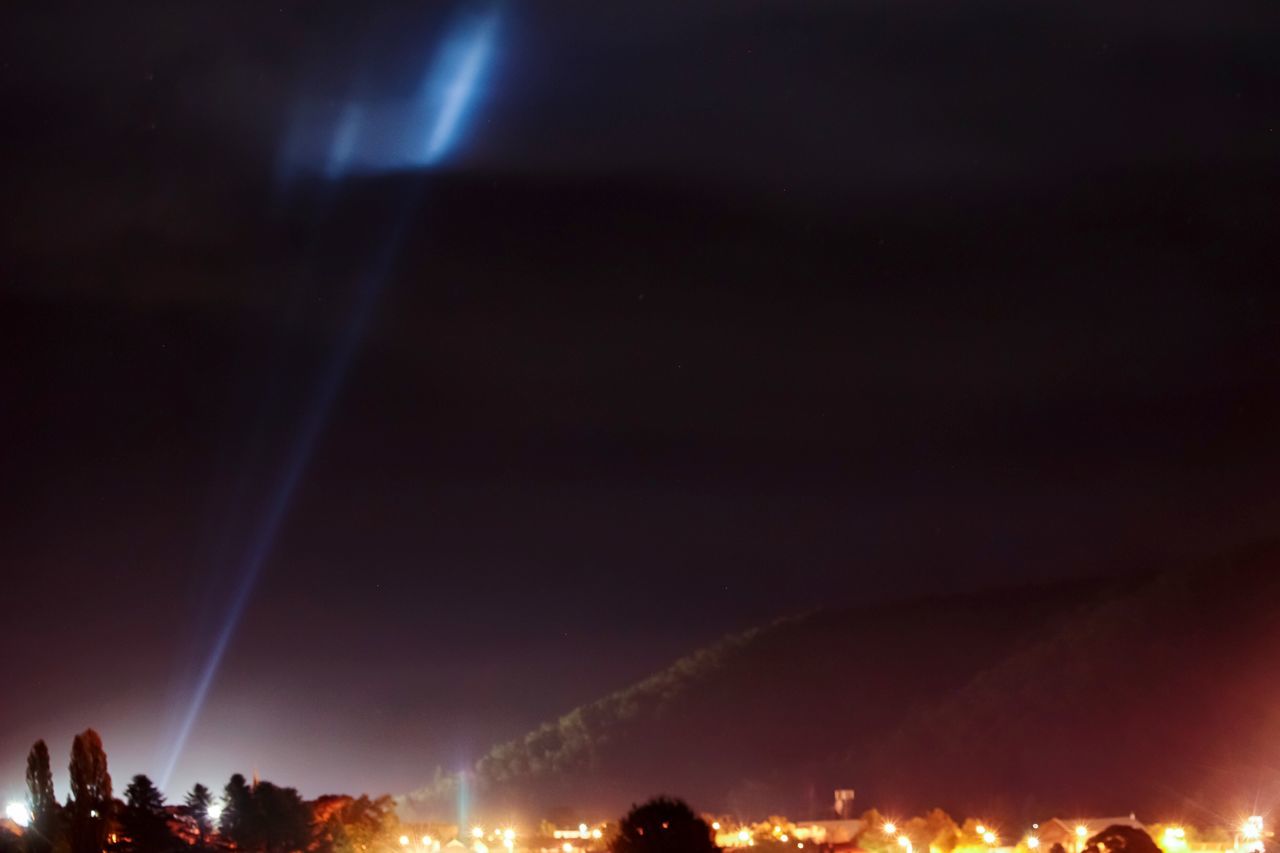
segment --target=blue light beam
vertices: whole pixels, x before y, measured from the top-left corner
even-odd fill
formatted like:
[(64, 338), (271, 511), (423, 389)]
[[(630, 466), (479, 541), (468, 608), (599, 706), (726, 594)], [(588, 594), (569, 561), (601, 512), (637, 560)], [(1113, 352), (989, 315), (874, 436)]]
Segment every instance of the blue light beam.
[(448, 43), (439, 63), (424, 84), (422, 96), (429, 103), (434, 102), (438, 108), (433, 110), (435, 117), (425, 141), (420, 164), (426, 166), (435, 165), (444, 157), (456, 139), (470, 104), (474, 101), (478, 86), (492, 50), (497, 21), (497, 11), (493, 10), (469, 23), (458, 38)]
[[(295, 440), (271, 492), (266, 514), (261, 518), (243, 558), (228, 609), (206, 657), (162, 775), (160, 787), (165, 789), (183, 752), (260, 575), (334, 405), (397, 256), (406, 231), (420, 203), (420, 186), (414, 186), (406, 193), (393, 226), (365, 275), (358, 282), (353, 310), (326, 363)], [(460, 34), (449, 39), (423, 93), (432, 101), (434, 117), (417, 165), (438, 166), (458, 139), (460, 128), (492, 50), (498, 15), (496, 9), (469, 21)], [(324, 171), (331, 177), (338, 177), (358, 148), (362, 111), (354, 104), (346, 112), (330, 145)]]

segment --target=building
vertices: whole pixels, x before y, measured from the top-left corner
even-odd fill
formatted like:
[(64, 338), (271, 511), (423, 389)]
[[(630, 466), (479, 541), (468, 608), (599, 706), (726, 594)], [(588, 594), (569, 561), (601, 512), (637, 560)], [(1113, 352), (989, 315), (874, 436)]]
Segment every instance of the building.
[(1046, 852), (1056, 844), (1060, 845), (1069, 853), (1079, 853), (1084, 847), (1088, 839), (1110, 826), (1119, 825), (1145, 831), (1145, 827), (1132, 813), (1126, 816), (1110, 817), (1097, 817), (1073, 819), (1052, 818), (1039, 824), (1035, 834), (1039, 841), (1039, 846)]

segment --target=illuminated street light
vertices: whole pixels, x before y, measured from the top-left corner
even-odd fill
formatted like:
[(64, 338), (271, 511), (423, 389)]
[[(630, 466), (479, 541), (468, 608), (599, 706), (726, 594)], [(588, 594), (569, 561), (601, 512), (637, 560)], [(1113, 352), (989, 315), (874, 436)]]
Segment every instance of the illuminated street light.
[(12, 801), (7, 804), (5, 810), (5, 814), (7, 818), (20, 827), (25, 828), (31, 823), (32, 816), (25, 803), (18, 801)]
[(479, 826), (472, 827), (471, 833), (472, 837), (478, 839), (482, 839), (484, 836), (484, 832), (483, 828)]
[(1263, 831), (1263, 816), (1255, 815), (1249, 817), (1242, 826), (1241, 833), (1243, 837), (1249, 840), (1256, 840), (1262, 837)]
[(401, 835), (399, 838), (399, 844), (402, 846), (408, 846), (410, 840), (407, 835)]
[(778, 837), (781, 842), (789, 842), (789, 837), (785, 832)]
[(980, 836), (984, 836), (987, 832), (987, 828), (981, 824), (976, 825), (976, 833)]
[(572, 853), (573, 849), (573, 845), (568, 842), (563, 842), (562, 849), (563, 853)]
[(897, 826), (891, 821), (886, 821), (882, 826), (883, 832), (886, 834), (891, 836), (897, 834)]
[(594, 839), (601, 839), (603, 835), (602, 830), (598, 829), (593, 829), (590, 836)]
[(745, 844), (751, 840), (751, 832), (747, 829), (741, 829), (738, 834), (738, 838), (741, 842)]
[(1040, 842), (1039, 838), (1033, 835), (1029, 835), (1026, 840), (1026, 846), (1030, 849), (1035, 849), (1040, 846)]
[(580, 837), (586, 837), (588, 833), (588, 826), (584, 823), (580, 823), (578, 827)]
[(427, 847), (431, 846), (432, 842), (432, 838), (428, 835), (424, 835), (421, 840), (423, 846)]
[(1088, 833), (1088, 829), (1083, 825), (1077, 825), (1075, 828), (1075, 833), (1078, 838), (1083, 839), (1087, 837)]
[(995, 833), (989, 830), (982, 832), (982, 840), (989, 845), (994, 845), (997, 841), (997, 837)]
[(719, 821), (713, 821), (711, 825), (711, 829), (718, 831), (721, 827)]

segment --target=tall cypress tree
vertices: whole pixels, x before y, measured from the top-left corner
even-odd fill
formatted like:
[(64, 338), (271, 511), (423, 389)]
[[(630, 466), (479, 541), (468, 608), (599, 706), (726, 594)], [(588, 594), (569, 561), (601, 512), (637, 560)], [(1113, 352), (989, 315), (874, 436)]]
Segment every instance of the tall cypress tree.
[(42, 738), (32, 746), (27, 759), (26, 780), (28, 791), (28, 807), (31, 814), (31, 825), (25, 841), (26, 853), (50, 853), (57, 835), (60, 808), (55, 795), (51, 772), (49, 750)]
[(100, 736), (92, 729), (88, 729), (74, 738), (69, 768), (70, 778), (70, 853), (101, 853), (106, 840), (107, 822), (112, 806), (112, 784), (107, 765), (107, 760)]

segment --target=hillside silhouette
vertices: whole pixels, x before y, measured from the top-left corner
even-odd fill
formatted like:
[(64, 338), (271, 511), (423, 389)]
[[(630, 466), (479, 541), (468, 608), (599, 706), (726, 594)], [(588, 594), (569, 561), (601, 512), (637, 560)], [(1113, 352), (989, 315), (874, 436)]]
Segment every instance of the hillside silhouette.
[[(1280, 634), (1270, 610), (1280, 586), (1280, 552), (1272, 546), (1234, 560), (1183, 571), (1108, 582), (1075, 582), (811, 613), (731, 636), (685, 657), (659, 673), (549, 722), (522, 738), (497, 746), (477, 764), (471, 782), (485, 807), (553, 808), (568, 802), (606, 810), (655, 790), (677, 791), (705, 809), (760, 815), (781, 809), (795, 817), (824, 814), (832, 787), (856, 786), (860, 802), (906, 814), (939, 804), (952, 812), (1020, 821), (1057, 813), (1137, 812), (1148, 819), (1222, 813), (1275, 794), (1280, 776), (1280, 715), (1276, 710), (1275, 663)], [(445, 777), (409, 796), (408, 806), (426, 811), (453, 789)]]

